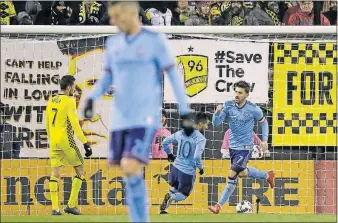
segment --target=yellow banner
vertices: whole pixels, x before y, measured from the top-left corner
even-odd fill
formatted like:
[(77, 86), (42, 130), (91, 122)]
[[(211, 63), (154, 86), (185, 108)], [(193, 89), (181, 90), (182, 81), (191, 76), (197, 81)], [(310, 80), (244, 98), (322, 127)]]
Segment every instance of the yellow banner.
[(273, 108), (273, 129), (272, 133), (273, 137), (272, 142), (274, 146), (317, 146), (321, 145), (326, 146), (333, 146), (337, 145), (336, 139), (337, 133), (337, 97), (336, 93), (337, 89), (337, 43), (275, 43), (274, 48), (274, 70), (273, 77), (274, 81)]
[[(238, 186), (234, 193), (230, 198), (230, 206), (228, 202), (222, 210), (226, 213), (235, 213), (235, 205), (243, 199), (255, 203), (257, 196), (261, 201), (260, 213), (314, 213), (314, 161), (251, 161), (250, 166), (266, 171), (275, 169), (276, 177), (276, 187), (271, 190), (265, 180), (255, 180), (247, 178), (239, 181)], [(50, 164), (49, 160), (1, 160), (2, 171), (1, 178), (1, 215), (51, 215), (51, 205), (49, 187)], [(86, 180), (82, 185), (79, 197), (79, 210), (84, 214), (96, 215), (105, 214), (126, 214), (125, 186), (123, 182), (122, 174), (118, 168), (108, 168), (106, 160), (85, 160)], [(168, 211), (173, 214), (208, 213), (207, 206), (216, 203), (220, 197), (226, 185), (229, 161), (216, 160), (204, 162), (206, 173), (202, 176), (197, 175), (195, 186), (190, 196), (185, 201), (173, 204)], [(169, 174), (169, 166), (167, 161), (153, 161), (145, 168), (145, 177), (147, 184), (151, 214), (157, 214), (163, 198), (170, 188), (167, 182)], [(71, 167), (64, 167), (62, 171), (62, 176), (59, 181), (59, 193), (60, 209), (67, 203), (70, 194), (72, 177), (76, 174)]]

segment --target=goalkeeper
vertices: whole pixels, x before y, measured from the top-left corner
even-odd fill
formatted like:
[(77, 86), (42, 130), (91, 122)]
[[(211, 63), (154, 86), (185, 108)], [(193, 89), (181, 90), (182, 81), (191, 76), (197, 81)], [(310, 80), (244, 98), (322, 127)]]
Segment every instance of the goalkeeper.
[(60, 177), (60, 167), (69, 164), (73, 166), (77, 174), (73, 179), (71, 192), (68, 204), (64, 210), (67, 213), (77, 215), (81, 213), (77, 210), (76, 205), (78, 201), (78, 195), (84, 178), (85, 172), (83, 164), (83, 158), (74, 140), (74, 131), (78, 138), (83, 144), (86, 152), (84, 156), (88, 157), (92, 155), (92, 151), (87, 142), (87, 140), (83, 133), (78, 121), (75, 98), (73, 96), (75, 89), (75, 77), (68, 75), (64, 75), (60, 81), (60, 86), (62, 93), (52, 97), (49, 99), (46, 110), (46, 128), (49, 139), (50, 151), (50, 156), (52, 171), (49, 184), (52, 204), (52, 215), (61, 215), (58, 204), (58, 181)]
[(237, 181), (237, 177), (249, 177), (257, 179), (267, 180), (267, 181), (272, 189), (274, 186), (274, 179), (275, 177), (273, 171), (267, 173), (247, 166), (247, 163), (253, 149), (253, 140), (252, 133), (256, 119), (261, 124), (262, 128), (262, 137), (261, 148), (265, 151), (268, 147), (267, 141), (268, 139), (268, 124), (260, 108), (256, 105), (246, 100), (249, 95), (250, 85), (244, 81), (240, 81), (234, 84), (235, 90), (235, 100), (225, 102), (223, 107), (219, 104), (213, 116), (212, 122), (215, 127), (219, 126), (225, 119), (229, 119), (230, 135), (229, 139), (230, 145), (230, 157), (231, 162), (230, 173), (228, 177), (228, 182), (219, 201), (216, 205), (208, 207), (211, 212), (218, 214), (221, 208), (229, 198), (236, 188)]
[[(192, 127), (185, 127), (181, 130), (164, 139), (162, 143), (163, 148), (168, 155), (168, 160), (174, 163), (169, 176), (169, 183), (172, 187), (165, 196), (161, 206), (160, 207), (160, 214), (166, 214), (166, 210), (174, 200), (176, 202), (185, 200), (191, 192), (195, 181), (196, 169), (197, 167), (199, 169), (199, 173), (201, 176), (204, 172), (201, 158), (206, 144), (206, 139), (201, 132), (208, 128), (209, 121), (205, 113), (198, 113), (196, 117), (196, 126), (190, 125)], [(174, 144), (178, 144), (177, 157), (173, 154), (168, 144)]]

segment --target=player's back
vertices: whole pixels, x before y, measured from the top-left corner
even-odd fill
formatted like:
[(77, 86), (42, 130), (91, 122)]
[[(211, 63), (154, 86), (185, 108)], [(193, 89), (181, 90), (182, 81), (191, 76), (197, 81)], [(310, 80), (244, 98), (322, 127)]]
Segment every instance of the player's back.
[[(178, 143), (177, 158), (175, 159), (174, 166), (181, 171), (187, 174), (191, 175), (195, 175), (196, 171), (196, 168), (198, 168), (200, 160), (200, 157), (204, 150), (206, 139), (198, 130), (194, 130), (194, 132), (189, 136), (186, 135), (183, 130), (179, 131), (175, 133), (175, 138)], [(199, 158), (196, 159), (197, 155)]]
[(124, 129), (126, 128), (148, 126), (159, 127), (160, 119), (160, 110), (162, 99), (162, 71), (168, 66), (174, 65), (175, 61), (167, 56), (168, 53), (163, 50), (163, 38), (162, 34), (156, 33), (143, 28), (138, 34), (130, 37), (122, 33), (108, 39), (106, 48), (108, 57), (111, 62), (109, 66), (113, 74), (114, 96), (112, 111), (112, 129)]
[(68, 143), (68, 136), (73, 134), (72, 127), (68, 118), (69, 109), (74, 102), (75, 104), (75, 99), (72, 97), (60, 94), (50, 98), (48, 102), (46, 110), (48, 117), (47, 123), (51, 147), (56, 144), (67, 141)]

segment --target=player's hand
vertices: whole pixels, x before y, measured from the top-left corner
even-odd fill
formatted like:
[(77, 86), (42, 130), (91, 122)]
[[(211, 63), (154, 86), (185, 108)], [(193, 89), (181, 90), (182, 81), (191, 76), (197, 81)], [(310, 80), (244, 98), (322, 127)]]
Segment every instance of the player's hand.
[(86, 144), (85, 142), (84, 147), (85, 151), (86, 151), (85, 155), (86, 157), (90, 157), (92, 154), (92, 150), (87, 142)]
[(168, 161), (170, 162), (174, 162), (176, 158), (177, 157), (173, 154), (168, 154)]
[(199, 170), (199, 174), (202, 175), (204, 174), (204, 169), (203, 168)]
[(264, 151), (268, 150), (268, 143), (265, 141), (261, 141), (260, 147), (262, 148), (263, 152), (266, 152)]
[(215, 113), (220, 113), (222, 111), (223, 107), (223, 105), (218, 105), (216, 108)]
[(85, 103), (84, 112), (84, 117), (88, 119), (91, 119), (93, 116), (93, 101), (92, 99), (88, 99)]

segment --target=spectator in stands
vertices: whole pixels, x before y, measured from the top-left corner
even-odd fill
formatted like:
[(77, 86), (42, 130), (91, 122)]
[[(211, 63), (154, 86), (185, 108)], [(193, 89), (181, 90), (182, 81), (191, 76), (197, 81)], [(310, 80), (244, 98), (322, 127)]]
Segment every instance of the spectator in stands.
[(0, 158), (3, 159), (17, 159), (19, 158), (20, 150), (20, 141), (16, 138), (15, 133), (15, 127), (10, 124), (6, 123), (6, 120), (3, 107), (3, 105), (1, 102), (0, 109)]
[(106, 12), (106, 10), (105, 5), (98, 1), (86, 0), (84, 0), (74, 6), (70, 21), (71, 26), (72, 25), (97, 25), (101, 22), (100, 21)]
[(256, 6), (255, 1), (244, 1), (243, 4), (243, 6), (245, 10), (246, 14), (249, 14), (255, 7)]
[(289, 25), (288, 24), (288, 22), (291, 15), (296, 13), (299, 9), (300, 7), (297, 1), (295, 4), (287, 4), (288, 6), (288, 8), (285, 13), (283, 17), (282, 25), (283, 24)]
[(213, 2), (210, 6), (210, 24), (213, 25), (224, 25), (225, 23), (225, 22), (222, 16), (222, 13), (225, 8), (224, 6), (224, 2)]
[(243, 2), (241, 1), (231, 1), (231, 3), (227, 10), (224, 11), (223, 16), (223, 17), (225, 21), (225, 25), (234, 26), (243, 25), (243, 23), (246, 13), (245, 9), (243, 6)]
[[(303, 25), (307, 26), (314, 25), (314, 21), (313, 2), (311, 1), (302, 1), (300, 2), (299, 3), (299, 8), (295, 13), (291, 15), (288, 21), (288, 25)], [(320, 15), (321, 25), (330, 25), (330, 23), (328, 19), (322, 14)]]
[[(139, 16), (140, 22), (144, 25), (151, 25), (150, 21), (148, 19), (146, 16), (144, 9), (141, 7), (139, 7)], [(107, 11), (106, 11), (100, 21), (100, 25), (109, 25), (110, 23), (109, 21), (110, 19)]]
[(210, 2), (208, 1), (198, 1), (200, 2), (196, 2), (197, 13), (195, 15), (191, 15), (185, 23), (185, 25), (190, 26), (198, 26), (209, 25), (210, 23)]
[(0, 1), (0, 25), (13, 25), (17, 24), (16, 16), (17, 14), (14, 6), (12, 0), (8, 1)]
[(195, 11), (191, 10), (190, 6), (189, 8), (188, 0), (178, 0), (177, 2), (177, 6), (174, 10), (173, 13), (173, 17), (172, 24), (175, 25), (185, 25), (185, 23), (191, 15), (195, 14)]
[(245, 18), (244, 24), (246, 25), (250, 25), (254, 26), (255, 25), (279, 25), (280, 23), (278, 16), (279, 10), (279, 6), (278, 2), (274, 1), (259, 1), (256, 5), (256, 6)]
[(40, 3), (38, 2), (40, 1), (30, 0), (32, 1), (27, 1), (25, 5), (25, 10), (28, 14), (34, 23), (35, 23), (36, 19), (36, 18), (38, 14), (42, 9), (42, 7)]
[(325, 17), (329, 20), (331, 25), (337, 25), (337, 4), (336, 0), (331, 0), (329, 5), (330, 7), (329, 6), (329, 11), (327, 11), (323, 13)]
[(71, 10), (68, 6), (67, 8), (64, 1), (54, 1), (50, 8), (48, 7), (44, 9), (39, 12), (36, 18), (35, 24), (40, 25), (65, 25), (69, 24), (69, 19), (71, 12)]
[(17, 17), (18, 25), (32, 25), (34, 24), (32, 19), (27, 12), (23, 11), (19, 13), (18, 13)]
[(171, 133), (168, 129), (167, 122), (167, 117), (168, 117), (166, 112), (163, 108), (162, 113), (162, 128), (158, 129), (155, 135), (154, 139), (152, 143), (152, 147), (150, 157), (153, 158), (167, 158), (167, 154), (163, 149), (161, 145), (164, 138), (165, 138), (171, 135)]
[(166, 1), (160, 2), (162, 1), (154, 1), (156, 2), (152, 2), (153, 7), (146, 10), (146, 16), (152, 25), (157, 26), (171, 26), (172, 20), (172, 16), (173, 18), (172, 11), (168, 8), (168, 4)]

